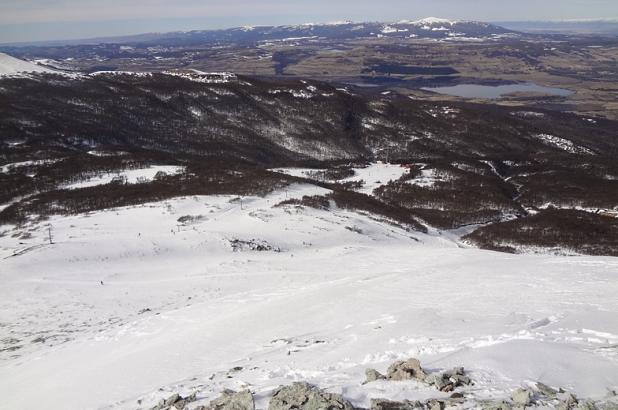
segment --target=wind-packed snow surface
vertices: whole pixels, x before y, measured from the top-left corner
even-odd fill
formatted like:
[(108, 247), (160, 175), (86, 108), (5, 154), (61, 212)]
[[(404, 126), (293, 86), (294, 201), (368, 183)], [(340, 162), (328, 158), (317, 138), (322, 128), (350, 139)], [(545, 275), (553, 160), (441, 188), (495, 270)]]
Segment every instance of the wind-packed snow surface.
[(476, 384), (464, 389), (475, 398), (506, 397), (513, 388), (535, 381), (566, 388), (584, 397), (599, 398), (618, 385), (618, 258), (513, 255), (463, 248), (448, 233), (427, 235), (405, 230), (370, 216), (339, 209), (329, 211), (293, 206), (274, 206), (287, 199), (329, 192), (309, 184), (297, 184), (263, 198), (224, 196), (191, 197), (76, 216), (54, 218), (20, 228), (0, 226), (0, 370), (0, 408), (44, 408), (48, 409), (147, 408), (174, 392), (185, 394), (197, 392), (197, 404), (205, 404), (226, 388), (249, 388), (255, 393), (259, 409), (267, 407), (269, 394), (279, 385), (302, 379), (343, 395), (355, 405), (367, 407), (371, 398), (418, 399), (447, 396), (418, 382), (382, 381), (361, 385), (367, 366), (382, 371), (397, 358), (417, 357), (429, 371), (463, 365)]

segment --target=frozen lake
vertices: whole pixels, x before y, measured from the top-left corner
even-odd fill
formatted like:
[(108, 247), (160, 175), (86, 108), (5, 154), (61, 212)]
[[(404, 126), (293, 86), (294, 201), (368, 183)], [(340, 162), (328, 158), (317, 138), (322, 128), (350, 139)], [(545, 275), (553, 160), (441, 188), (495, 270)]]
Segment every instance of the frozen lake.
[(539, 93), (558, 96), (568, 96), (572, 94), (572, 91), (565, 89), (541, 86), (533, 83), (524, 83), (520, 84), (514, 84), (493, 86), (474, 84), (460, 84), (455, 86), (441, 87), (426, 87), (421, 89), (438, 93), (466, 98), (475, 98), (498, 99), (507, 94), (518, 92), (528, 92)]

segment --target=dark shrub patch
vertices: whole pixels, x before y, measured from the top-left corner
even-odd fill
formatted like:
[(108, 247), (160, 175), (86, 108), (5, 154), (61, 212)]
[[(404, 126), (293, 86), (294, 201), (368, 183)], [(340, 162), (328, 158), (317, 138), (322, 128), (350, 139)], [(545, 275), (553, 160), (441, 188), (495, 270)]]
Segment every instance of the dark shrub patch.
[(463, 238), (485, 249), (516, 252), (518, 247), (528, 246), (546, 248), (558, 248), (571, 250), (582, 254), (618, 256), (618, 218), (608, 217), (581, 211), (549, 209), (535, 215), (506, 222), (493, 224), (479, 229)]

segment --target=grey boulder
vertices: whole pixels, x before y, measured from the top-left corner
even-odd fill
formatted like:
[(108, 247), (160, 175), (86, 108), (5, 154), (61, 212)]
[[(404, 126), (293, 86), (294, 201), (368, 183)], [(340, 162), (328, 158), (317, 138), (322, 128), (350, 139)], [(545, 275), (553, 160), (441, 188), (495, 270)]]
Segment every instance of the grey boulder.
[(523, 389), (519, 388), (514, 391), (511, 396), (514, 405), (518, 407), (523, 407), (528, 406), (532, 403), (533, 392), (527, 389)]
[(370, 410), (415, 410), (424, 409), (423, 404), (419, 401), (411, 401), (405, 400), (400, 402), (396, 401), (392, 401), (384, 399), (371, 399), (371, 405)]
[(439, 391), (448, 392), (453, 391), (457, 387), (465, 385), (470, 385), (472, 382), (470, 378), (465, 375), (464, 367), (458, 367), (451, 370), (440, 373), (435, 373), (430, 375), (425, 378), (425, 382), (436, 387)]
[(362, 383), (365, 384), (379, 380), (383, 380), (387, 378), (385, 376), (376, 370), (374, 369), (369, 368), (365, 370), (365, 372), (366, 380)]
[(325, 392), (316, 387), (304, 382), (296, 382), (291, 385), (280, 387), (272, 396), (269, 403), (268, 410), (353, 410), (353, 406), (340, 395)]
[(183, 397), (176, 393), (166, 399), (162, 399), (157, 405), (158, 406), (153, 407), (153, 410), (162, 410), (171, 409), (180, 410), (184, 409), (187, 404), (193, 401), (195, 401), (196, 397), (195, 393), (183, 398)]
[(238, 392), (226, 389), (223, 392), (221, 396), (211, 402), (205, 409), (212, 410), (254, 410), (255, 406), (253, 396), (249, 390)]
[(540, 382), (536, 382), (536, 387), (539, 393), (544, 396), (550, 398), (555, 398), (559, 391), (551, 387)]
[(484, 410), (511, 410), (512, 408), (510, 404), (508, 402), (504, 401), (483, 401), (479, 403), (481, 409)]
[(414, 358), (409, 358), (411, 359), (398, 361), (394, 363), (388, 368), (387, 375), (388, 379), (395, 380), (410, 380), (412, 379), (421, 380), (421, 381), (425, 379), (427, 375), (422, 368), (419, 361)]

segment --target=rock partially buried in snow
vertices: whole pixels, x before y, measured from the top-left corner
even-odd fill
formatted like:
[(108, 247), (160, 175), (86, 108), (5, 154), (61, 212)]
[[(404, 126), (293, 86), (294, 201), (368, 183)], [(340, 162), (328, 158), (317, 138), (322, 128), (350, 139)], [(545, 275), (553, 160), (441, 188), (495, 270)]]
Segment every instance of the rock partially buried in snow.
[(511, 396), (513, 401), (514, 405), (519, 407), (523, 407), (527, 406), (531, 404), (533, 395), (532, 391), (527, 389), (523, 389), (519, 388), (514, 391)]
[(379, 380), (383, 380), (387, 378), (385, 376), (376, 370), (374, 369), (369, 368), (365, 370), (365, 372), (366, 380), (362, 383), (365, 384)]
[(151, 409), (154, 410), (173, 410), (171, 409), (181, 410), (185, 408), (187, 404), (196, 400), (196, 394), (194, 393), (184, 398), (176, 393), (166, 399), (162, 399), (156, 406)]
[(470, 378), (465, 375), (464, 367), (458, 367), (449, 371), (445, 371), (441, 373), (435, 373), (428, 376), (423, 380), (427, 383), (433, 385), (439, 390), (444, 392), (448, 392), (452, 391), (456, 388), (465, 385), (470, 385), (472, 382)]
[(441, 400), (431, 400), (427, 402), (426, 407), (429, 410), (444, 410), (445, 406), (445, 402)]
[(304, 382), (296, 382), (291, 385), (280, 387), (273, 395), (269, 403), (268, 410), (341, 410), (353, 410), (353, 406), (340, 395), (325, 392), (316, 387)]
[[(419, 361), (414, 358), (409, 358), (411, 359), (394, 362), (388, 369), (386, 378), (390, 380), (418, 380), (434, 386), (439, 390), (443, 392), (450, 392), (458, 387), (472, 384), (471, 379), (465, 375), (464, 367), (457, 367), (451, 370), (428, 375), (422, 368)], [(366, 380), (364, 384), (384, 377), (378, 372), (372, 369), (366, 369)]]
[(237, 392), (225, 389), (220, 397), (210, 402), (209, 406), (198, 407), (196, 410), (254, 410), (255, 406), (252, 393), (248, 390)]
[(463, 397), (459, 397), (455, 398), (450, 398), (445, 400), (441, 399), (430, 399), (424, 402), (407, 400), (401, 401), (393, 401), (385, 399), (372, 399), (371, 402), (370, 410), (443, 410), (446, 408), (461, 406), (463, 402)]
[(511, 410), (512, 408), (511, 404), (505, 401), (483, 401), (479, 403), (479, 407), (483, 410)]
[(556, 396), (560, 401), (560, 403), (557, 407), (558, 409), (563, 410), (567, 410), (575, 408), (578, 404), (578, 400), (575, 395), (572, 394), (567, 392), (563, 392), (556, 395)]
[(427, 376), (427, 375), (422, 368), (419, 361), (415, 358), (411, 358), (407, 360), (398, 361), (394, 363), (388, 368), (387, 375), (388, 379), (393, 380), (412, 380), (410, 379), (424, 380)]
[[(586, 400), (582, 402), (580, 401), (575, 408), (578, 410), (598, 410), (599, 408), (592, 400)], [(601, 405), (600, 409), (607, 410), (618, 410), (618, 403), (614, 402), (606, 402)]]
[(554, 398), (558, 394), (558, 390), (555, 389), (540, 382), (536, 382), (536, 387), (540, 394), (550, 398)]
[(413, 401), (405, 400), (400, 402), (383, 399), (371, 399), (371, 405), (370, 410), (411, 410), (422, 409), (424, 408), (423, 404), (419, 401)]

